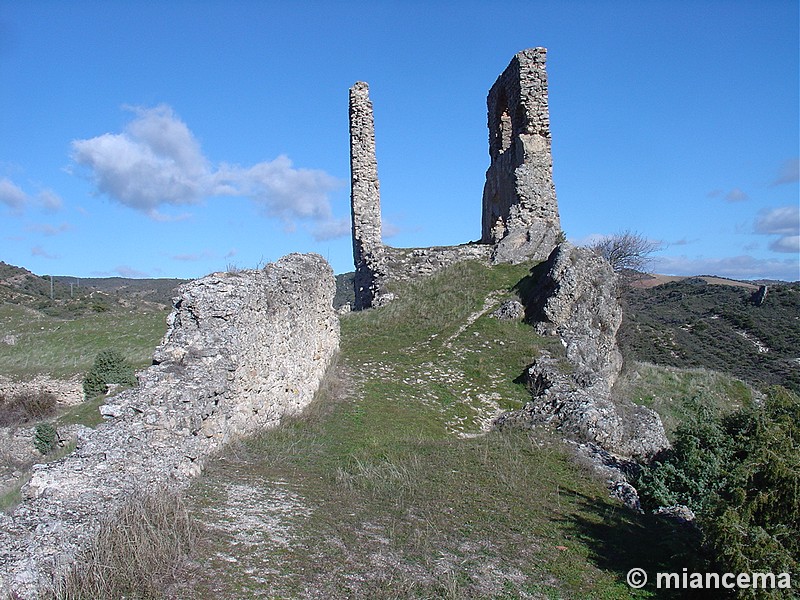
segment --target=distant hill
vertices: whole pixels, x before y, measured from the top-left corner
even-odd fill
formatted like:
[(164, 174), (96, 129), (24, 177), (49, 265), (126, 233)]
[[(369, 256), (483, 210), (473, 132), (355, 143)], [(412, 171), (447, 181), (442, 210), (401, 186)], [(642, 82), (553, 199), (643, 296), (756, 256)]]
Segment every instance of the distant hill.
[(118, 277), (106, 278), (80, 278), (65, 276), (39, 276), (25, 269), (0, 261), (0, 303), (16, 304), (39, 311), (50, 316), (67, 318), (93, 312), (103, 312), (119, 309), (128, 310), (132, 307), (152, 305), (169, 306), (178, 286), (186, 280), (178, 279), (127, 279)]
[(766, 300), (760, 307), (753, 300), (755, 286), (715, 285), (704, 278), (685, 278), (647, 288), (630, 288), (623, 293), (624, 319), (618, 338), (626, 358), (679, 367), (703, 367), (731, 374), (757, 386), (779, 384), (800, 392), (800, 283), (771, 285)]
[[(176, 288), (189, 280), (174, 278), (160, 278), (136, 279), (117, 277), (109, 277), (107, 278), (82, 278), (78, 280), (82, 286), (127, 298), (135, 298), (146, 301), (167, 305), (171, 305), (172, 298), (177, 295)], [(67, 284), (76, 280), (72, 277), (56, 276), (56, 280)]]

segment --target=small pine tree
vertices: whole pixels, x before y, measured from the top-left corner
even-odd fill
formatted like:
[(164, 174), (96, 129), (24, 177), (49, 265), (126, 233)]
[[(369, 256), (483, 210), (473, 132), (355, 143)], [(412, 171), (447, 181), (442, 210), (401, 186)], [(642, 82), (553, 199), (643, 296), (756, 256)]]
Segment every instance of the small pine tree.
[(42, 455), (46, 455), (57, 445), (58, 435), (56, 429), (48, 423), (42, 423), (36, 426), (34, 436), (34, 446)]
[(126, 362), (122, 354), (114, 349), (109, 349), (99, 352), (92, 367), (83, 379), (83, 389), (87, 400), (108, 393), (108, 384), (114, 383), (124, 385), (135, 386), (137, 382), (133, 368)]

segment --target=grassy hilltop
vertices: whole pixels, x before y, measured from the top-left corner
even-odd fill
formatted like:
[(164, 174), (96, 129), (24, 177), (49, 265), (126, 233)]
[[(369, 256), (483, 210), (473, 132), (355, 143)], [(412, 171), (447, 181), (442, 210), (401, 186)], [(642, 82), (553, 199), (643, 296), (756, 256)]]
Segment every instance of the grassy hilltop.
[[(516, 297), (515, 286), (529, 274), (530, 265), (488, 267), (463, 262), (419, 283), (398, 285), (398, 300), (383, 308), (342, 316), (341, 354), (314, 402), (301, 415), (227, 449), (212, 462), (183, 499), (144, 505), (110, 526), (93, 559), (114, 597), (239, 598), (673, 598), (651, 588), (632, 590), (624, 583), (627, 570), (637, 566), (651, 573), (704, 567), (697, 530), (655, 516), (636, 514), (610, 498), (604, 484), (550, 431), (481, 433), (497, 411), (520, 408), (530, 396), (515, 380), (543, 349), (556, 356), (563, 351), (557, 339), (539, 337), (528, 323), (490, 319), (489, 314), (502, 300)], [(763, 307), (751, 306), (747, 291), (687, 283), (626, 292), (626, 322), (620, 334), (627, 364), (616, 393), (660, 411), (670, 434), (699, 415), (720, 415), (750, 404), (764, 383), (793, 382), (783, 368), (791, 356), (798, 315), (797, 286), (774, 290)], [(78, 310), (72, 317), (51, 315), (27, 301), (5, 302), (0, 310), (18, 344), (0, 348), (0, 373), (80, 373), (97, 348), (122, 345), (129, 360), (145, 365), (164, 329), (165, 306), (121, 296), (106, 311)], [(753, 345), (750, 337), (764, 342), (774, 354), (743, 369), (736, 363)], [(85, 579), (76, 583), (77, 597), (102, 597)], [(340, 277), (340, 302), (346, 301), (346, 277)], [(25, 340), (30, 349), (26, 363), (21, 356)], [(42, 350), (51, 343), (59, 347), (52, 355)], [(130, 544), (137, 534), (150, 543)]]

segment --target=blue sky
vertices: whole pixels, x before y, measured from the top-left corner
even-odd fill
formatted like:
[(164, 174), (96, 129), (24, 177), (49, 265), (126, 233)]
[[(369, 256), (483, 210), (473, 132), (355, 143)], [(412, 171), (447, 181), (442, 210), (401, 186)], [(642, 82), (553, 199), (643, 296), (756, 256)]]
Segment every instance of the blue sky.
[(629, 229), (663, 243), (654, 268), (667, 274), (715, 274), (729, 277), (798, 279), (799, 22), (797, 1), (559, 1), (267, 2), (0, 1), (0, 259), (45, 275), (195, 277), (233, 265), (252, 268), (293, 251), (316, 251), (329, 259), (337, 273), (352, 270), (349, 218), (348, 89), (357, 80), (368, 81), (375, 110), (378, 161), (386, 241), (395, 247), (455, 244), (479, 238), (482, 187), (489, 162), (485, 102), (489, 88), (517, 51), (532, 46), (547, 46), (555, 181), (564, 231), (573, 242)]

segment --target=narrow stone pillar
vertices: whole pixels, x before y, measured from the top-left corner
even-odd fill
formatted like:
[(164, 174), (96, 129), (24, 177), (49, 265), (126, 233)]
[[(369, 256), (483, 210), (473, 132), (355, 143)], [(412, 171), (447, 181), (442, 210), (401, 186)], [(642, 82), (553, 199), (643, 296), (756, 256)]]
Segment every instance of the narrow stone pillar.
[(492, 86), (487, 98), (489, 138), (491, 163), (487, 172), (483, 197), (482, 242), (495, 245), (493, 261), (517, 263), (529, 260), (545, 260), (558, 243), (561, 231), (556, 194), (552, 176), (552, 163), (545, 48), (532, 48), (519, 52)]
[(380, 194), (375, 145), (373, 109), (369, 96), (368, 83), (358, 82), (350, 89), (349, 96), (351, 182), (351, 205), (353, 248), (355, 269), (355, 309), (359, 310), (379, 304), (382, 294), (381, 288), (385, 283), (385, 261), (381, 230)]

